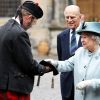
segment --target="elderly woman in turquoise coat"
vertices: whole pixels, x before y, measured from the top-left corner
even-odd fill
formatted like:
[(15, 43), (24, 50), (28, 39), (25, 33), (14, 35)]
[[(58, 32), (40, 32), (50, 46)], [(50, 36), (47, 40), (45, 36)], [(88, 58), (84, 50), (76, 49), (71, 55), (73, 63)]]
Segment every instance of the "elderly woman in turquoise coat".
[(63, 61), (59, 61), (51, 59), (45, 59), (45, 61), (50, 62), (59, 72), (63, 72), (70, 71), (74, 70), (74, 78), (75, 84), (74, 82), (75, 90), (75, 100), (100, 100), (100, 23), (98, 22), (86, 22), (82, 24), (81, 25), (77, 31), (78, 31), (77, 33), (81, 35), (81, 39), (82, 45), (84, 47), (81, 47), (76, 51), (74, 56), (71, 57), (67, 60)]

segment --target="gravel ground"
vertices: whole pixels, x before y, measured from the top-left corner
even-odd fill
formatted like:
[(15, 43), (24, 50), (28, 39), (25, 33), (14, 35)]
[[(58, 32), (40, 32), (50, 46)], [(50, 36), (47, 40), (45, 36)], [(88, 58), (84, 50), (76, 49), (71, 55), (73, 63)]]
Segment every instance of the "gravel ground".
[[(38, 76), (35, 76), (35, 82), (33, 90), (31, 94), (31, 100), (61, 100), (60, 87), (59, 75), (53, 76), (52, 72), (51, 72), (49, 73), (48, 73), (42, 76), (41, 79), (40, 84), (41, 85), (37, 86), (37, 82)], [(41, 59), (50, 58), (57, 59), (57, 57), (55, 56), (48, 56), (50, 57), (47, 56), (45, 57), (38, 57), (40, 58), (36, 57), (34, 57), (38, 59), (39, 62)], [(52, 76), (54, 79), (54, 88), (51, 87), (52, 81)]]

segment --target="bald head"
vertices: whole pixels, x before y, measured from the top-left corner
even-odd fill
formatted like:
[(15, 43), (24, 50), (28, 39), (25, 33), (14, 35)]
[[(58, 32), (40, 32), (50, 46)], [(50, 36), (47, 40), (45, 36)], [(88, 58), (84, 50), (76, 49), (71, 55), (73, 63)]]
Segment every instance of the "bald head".
[(80, 10), (79, 6), (75, 5), (70, 5), (66, 7), (64, 11), (64, 15), (68, 12), (74, 13), (78, 15), (80, 15)]

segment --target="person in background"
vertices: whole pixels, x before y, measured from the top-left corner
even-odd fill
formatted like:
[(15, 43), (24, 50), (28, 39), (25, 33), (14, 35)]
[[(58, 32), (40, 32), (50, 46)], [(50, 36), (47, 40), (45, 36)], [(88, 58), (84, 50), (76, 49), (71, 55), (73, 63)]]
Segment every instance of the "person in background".
[(43, 74), (48, 72), (48, 67), (44, 66), (40, 64), (34, 59), (33, 58), (31, 50), (31, 46), (28, 34), (26, 31), (28, 29), (34, 24), (38, 21), (37, 20), (43, 16), (43, 11), (38, 5), (32, 1), (25, 1), (23, 4), (18, 7), (15, 17), (14, 17), (7, 22), (7, 23), (0, 27), (0, 100), (30, 100), (30, 94), (33, 88), (34, 82), (34, 76), (37, 75), (43, 75)]
[[(76, 5), (70, 5), (66, 7), (64, 11), (64, 13), (66, 24), (66, 29), (57, 36), (57, 47), (58, 59), (61, 60), (65, 60), (72, 56), (73, 55), (75, 51), (73, 53), (70, 51), (71, 45), (71, 38), (73, 33), (71, 32), (74, 30), (78, 27), (81, 21), (83, 21), (83, 16), (84, 18), (83, 14), (80, 13), (80, 8)], [(62, 100), (74, 100), (74, 84), (73, 71), (69, 72), (61, 72), (60, 76), (60, 80), (61, 90)], [(81, 46), (80, 36), (77, 34), (75, 34), (76, 40), (76, 48), (75, 50), (79, 47)]]
[[(82, 47), (78, 48), (75, 53), (75, 55), (64, 61), (59, 61), (51, 59), (46, 59), (44, 60), (52, 64), (59, 72), (63, 72), (74, 71), (74, 80), (75, 96), (75, 100), (100, 100), (100, 22), (86, 22), (82, 24), (79, 29), (77, 29), (78, 32), (81, 36)], [(66, 83), (68, 82), (67, 80)]]

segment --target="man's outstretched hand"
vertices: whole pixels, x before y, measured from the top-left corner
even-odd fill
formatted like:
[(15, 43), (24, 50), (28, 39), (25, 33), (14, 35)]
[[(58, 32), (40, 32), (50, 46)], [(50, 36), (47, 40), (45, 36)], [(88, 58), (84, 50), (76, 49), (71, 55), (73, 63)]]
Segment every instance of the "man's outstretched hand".
[(57, 75), (58, 73), (57, 69), (48, 61), (43, 60), (39, 62), (41, 63), (40, 64), (45, 66), (45, 73), (53, 71), (53, 75)]

